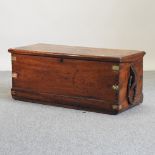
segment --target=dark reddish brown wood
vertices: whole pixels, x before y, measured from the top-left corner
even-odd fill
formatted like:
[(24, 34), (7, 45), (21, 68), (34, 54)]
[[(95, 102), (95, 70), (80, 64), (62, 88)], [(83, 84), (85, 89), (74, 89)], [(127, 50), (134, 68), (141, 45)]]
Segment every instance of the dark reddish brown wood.
[(106, 61), (117, 62), (129, 62), (137, 60), (140, 58), (142, 58), (145, 52), (143, 51), (128, 50), (110, 49), (97, 48), (83, 47), (70, 46), (60, 45), (42, 44), (35, 44), (33, 45), (25, 46), (11, 49), (10, 47), (9, 52), (16, 54), (29, 55), (35, 55), (52, 57), (65, 58), (81, 59), (88, 60)]
[[(34, 45), (28, 46), (8, 50), (12, 53), (12, 70), (13, 74), (12, 83), (12, 94), (13, 98), (20, 100), (28, 101), (74, 108), (77, 109), (84, 109), (112, 114), (116, 114), (142, 102), (142, 96), (143, 58), (145, 53), (140, 51), (120, 50), (114, 50), (91, 48), (63, 46), (44, 44), (38, 44)], [(129, 79), (134, 76), (134, 81)], [(131, 83), (131, 88), (128, 84)]]

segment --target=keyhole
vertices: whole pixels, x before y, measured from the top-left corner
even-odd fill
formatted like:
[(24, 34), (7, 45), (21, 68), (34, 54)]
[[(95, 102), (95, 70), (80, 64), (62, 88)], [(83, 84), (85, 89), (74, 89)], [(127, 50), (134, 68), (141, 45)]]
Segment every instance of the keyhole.
[(62, 64), (64, 60), (62, 59), (64, 58), (60, 58), (60, 61)]

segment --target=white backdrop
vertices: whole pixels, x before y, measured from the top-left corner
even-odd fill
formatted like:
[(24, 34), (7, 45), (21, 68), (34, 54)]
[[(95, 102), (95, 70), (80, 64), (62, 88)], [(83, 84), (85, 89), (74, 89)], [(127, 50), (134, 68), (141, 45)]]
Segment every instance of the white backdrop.
[(59, 44), (74, 45), (109, 48), (132, 49), (144, 50), (148, 53), (145, 57), (144, 66), (144, 70), (155, 70), (155, 4), (155, 0), (0, 0), (0, 70), (11, 70), (10, 60), (10, 56), (7, 52), (7, 48), (13, 47), (41, 42)]

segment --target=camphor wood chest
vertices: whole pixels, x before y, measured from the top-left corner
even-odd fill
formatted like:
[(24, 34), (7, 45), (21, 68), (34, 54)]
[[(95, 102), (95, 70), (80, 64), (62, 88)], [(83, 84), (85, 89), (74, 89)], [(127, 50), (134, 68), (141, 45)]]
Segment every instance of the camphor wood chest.
[(145, 52), (141, 51), (123, 50), (119, 50), (95, 48), (79, 47), (44, 44), (36, 44), (33, 45), (10, 49), (8, 50), (12, 55), (12, 95), (13, 99), (47, 104), (79, 109), (81, 109), (112, 114), (116, 114), (141, 103), (143, 99), (142, 87), (143, 81), (143, 57)]

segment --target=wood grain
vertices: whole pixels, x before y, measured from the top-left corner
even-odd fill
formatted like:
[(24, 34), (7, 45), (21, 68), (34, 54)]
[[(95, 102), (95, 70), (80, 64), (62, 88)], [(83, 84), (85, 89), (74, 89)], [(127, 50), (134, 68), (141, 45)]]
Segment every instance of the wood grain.
[[(125, 55), (121, 55), (122, 51), (117, 51), (112, 58), (113, 51), (109, 50), (111, 56), (111, 60), (119, 57), (125, 58), (122, 60), (127, 60), (128, 56), (128, 61), (121, 62), (111, 61), (103, 61), (106, 57), (100, 61), (102, 59), (92, 59), (91, 56), (86, 59), (80, 59), (82, 58), (74, 55), (74, 58), (70, 57), (70, 53), (75, 52), (73, 47), (68, 47), (53, 45), (42, 47), (45, 44), (29, 46), (8, 51), (12, 53), (12, 71), (13, 75), (12, 82), (12, 95), (14, 99), (60, 106), (78, 109), (82, 109), (112, 114), (116, 114), (139, 104), (142, 102), (143, 92), (142, 94), (143, 74), (143, 52), (137, 52), (134, 54), (129, 53)], [(136, 73), (136, 91), (135, 102), (133, 105), (129, 104), (129, 101), (127, 97), (127, 90), (129, 81), (131, 64), (134, 68)], [(81, 47), (76, 49), (83, 54), (80, 55), (84, 56), (85, 54), (84, 50), (92, 52), (96, 51), (97, 52), (95, 56), (102, 57), (100, 52), (106, 53), (107, 51), (103, 51), (100, 49), (81, 48)], [(49, 53), (49, 49), (52, 51), (53, 48), (61, 53), (66, 50), (68, 53), (69, 57), (60, 56), (55, 57), (55, 53), (51, 52), (49, 56), (45, 54)], [(118, 66), (120, 70), (114, 70), (112, 66)], [(36, 55), (34, 50), (39, 51)], [(47, 50), (47, 52), (43, 52), (42, 50)], [(42, 51), (42, 54), (39, 53)], [(129, 59), (132, 58), (132, 61)]]
[(121, 62), (130, 62), (135, 61), (140, 58), (142, 58), (145, 53), (144, 51), (128, 50), (111, 49), (97, 48), (84, 47), (72, 46), (59, 45), (43, 44), (36, 44), (32, 45), (15, 48), (11, 48), (10, 47), (9, 52), (16, 54), (33, 55), (45, 56), (52, 57), (59, 57), (75, 59), (94, 60), (102, 61)]

